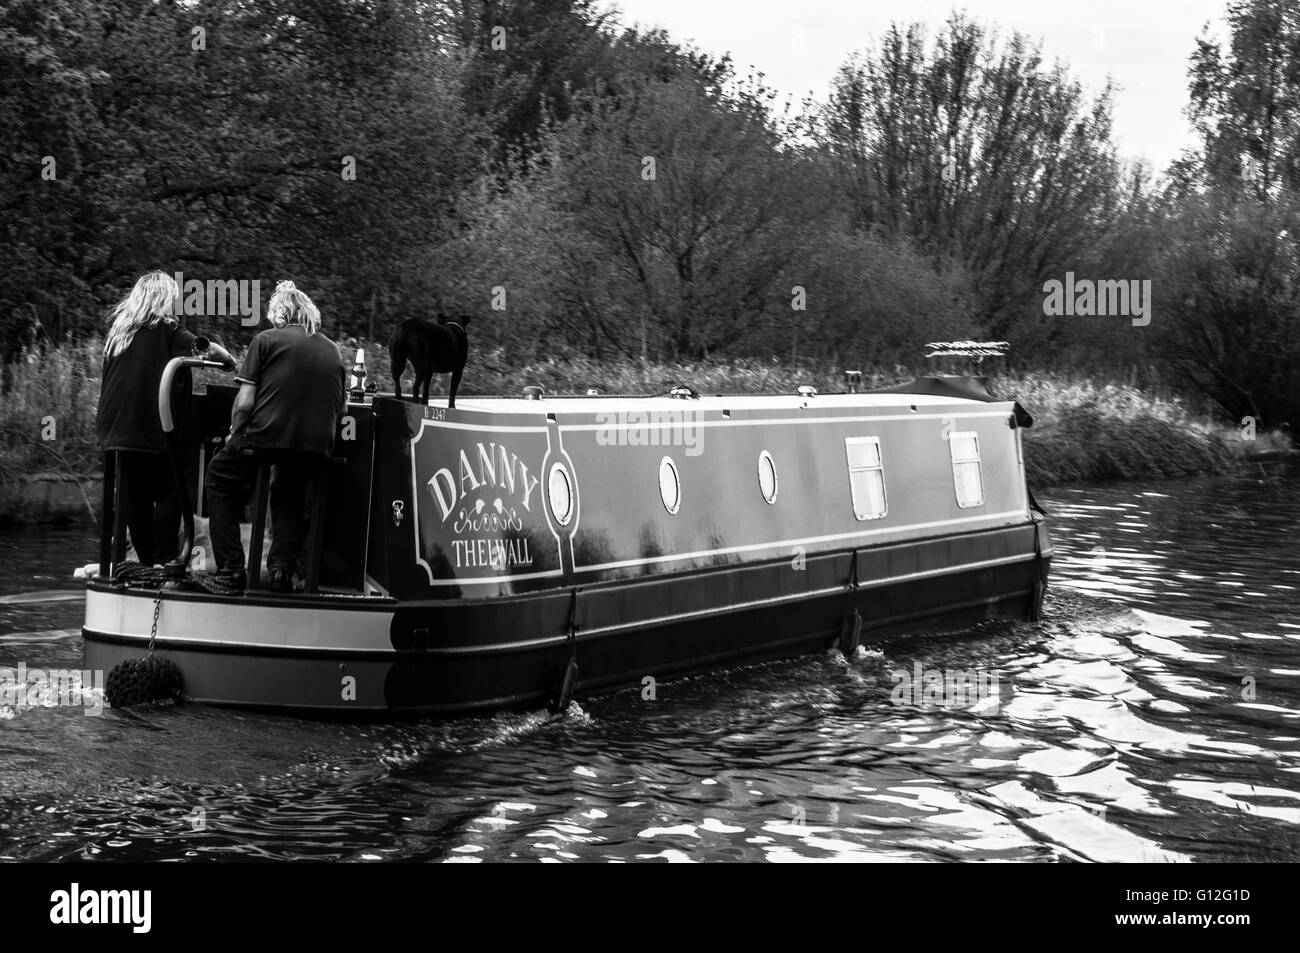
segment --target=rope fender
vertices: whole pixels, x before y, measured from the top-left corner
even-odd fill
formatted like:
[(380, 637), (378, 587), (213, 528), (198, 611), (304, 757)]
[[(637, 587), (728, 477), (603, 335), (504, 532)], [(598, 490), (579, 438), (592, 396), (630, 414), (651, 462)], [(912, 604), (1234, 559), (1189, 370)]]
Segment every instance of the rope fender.
[(146, 655), (142, 658), (124, 660), (113, 667), (106, 680), (105, 693), (109, 705), (114, 708), (124, 708), (147, 704), (171, 704), (181, 701), (183, 694), (183, 679), (180, 669), (173, 661), (153, 655), (161, 606), (162, 590), (160, 586), (155, 596), (152, 628)]
[(105, 692), (109, 705), (114, 708), (122, 708), (161, 703), (166, 704), (180, 702), (183, 691), (183, 680), (180, 670), (172, 661), (155, 656), (124, 660), (113, 667), (107, 678)]

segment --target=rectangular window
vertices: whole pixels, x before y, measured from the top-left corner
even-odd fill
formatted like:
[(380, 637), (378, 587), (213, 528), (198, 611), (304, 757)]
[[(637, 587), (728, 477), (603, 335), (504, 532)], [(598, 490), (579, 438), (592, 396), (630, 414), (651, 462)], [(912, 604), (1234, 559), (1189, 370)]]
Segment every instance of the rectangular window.
[(977, 433), (973, 432), (955, 432), (949, 434), (949, 443), (957, 502), (960, 508), (969, 508), (984, 505), (984, 496), (978, 438)]
[(878, 437), (851, 437), (845, 439), (852, 502), (856, 520), (882, 519), (886, 511), (886, 499), (882, 457)]

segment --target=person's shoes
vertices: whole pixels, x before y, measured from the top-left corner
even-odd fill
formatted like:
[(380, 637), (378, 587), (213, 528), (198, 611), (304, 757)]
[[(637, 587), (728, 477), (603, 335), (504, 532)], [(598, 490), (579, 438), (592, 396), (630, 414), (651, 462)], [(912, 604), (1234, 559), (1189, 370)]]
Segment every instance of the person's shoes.
[(223, 587), (231, 591), (244, 591), (247, 587), (247, 580), (246, 571), (242, 568), (236, 569), (218, 569), (213, 576)]
[(269, 569), (269, 590), (274, 593), (293, 593), (293, 582), (291, 570), (276, 568)]

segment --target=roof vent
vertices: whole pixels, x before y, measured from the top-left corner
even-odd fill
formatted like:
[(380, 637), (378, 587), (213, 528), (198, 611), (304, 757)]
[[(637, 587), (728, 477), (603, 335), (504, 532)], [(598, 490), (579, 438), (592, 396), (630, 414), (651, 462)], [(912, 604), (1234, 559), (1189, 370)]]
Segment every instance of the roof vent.
[(846, 386), (849, 393), (857, 393), (861, 385), (862, 373), (858, 370), (846, 370), (844, 373)]
[(797, 392), (800, 397), (807, 398), (815, 397), (818, 392), (815, 387), (808, 385), (801, 385), (797, 388)]
[(544, 392), (542, 387), (535, 385), (528, 385), (523, 388), (523, 394), (526, 400), (540, 400)]

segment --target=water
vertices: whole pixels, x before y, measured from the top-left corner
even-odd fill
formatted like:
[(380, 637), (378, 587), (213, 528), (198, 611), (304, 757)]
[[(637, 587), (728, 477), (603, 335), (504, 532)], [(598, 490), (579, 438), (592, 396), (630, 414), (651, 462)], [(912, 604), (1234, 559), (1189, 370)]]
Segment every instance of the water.
[[(1045, 623), (997, 623), (960, 635), (901, 638), (852, 661), (830, 654), (663, 684), (652, 702), (634, 690), (585, 701), (558, 720), (537, 712), (453, 721), (340, 724), (186, 706), (88, 717), (80, 709), (36, 703), (0, 711), (0, 859), (80, 859), (613, 860), (1298, 860), (1300, 846), (1300, 474), (1261, 470), (1230, 478), (1063, 489), (1041, 495), (1054, 520), (1057, 556)], [(43, 590), (70, 590), (69, 570), (96, 552), (86, 532), (50, 529), (0, 536), (0, 595), (37, 594), (0, 603), (0, 666), (78, 668), (80, 605)], [(998, 676), (995, 697), (959, 708), (892, 703), (893, 671), (921, 669), (978, 670)]]

